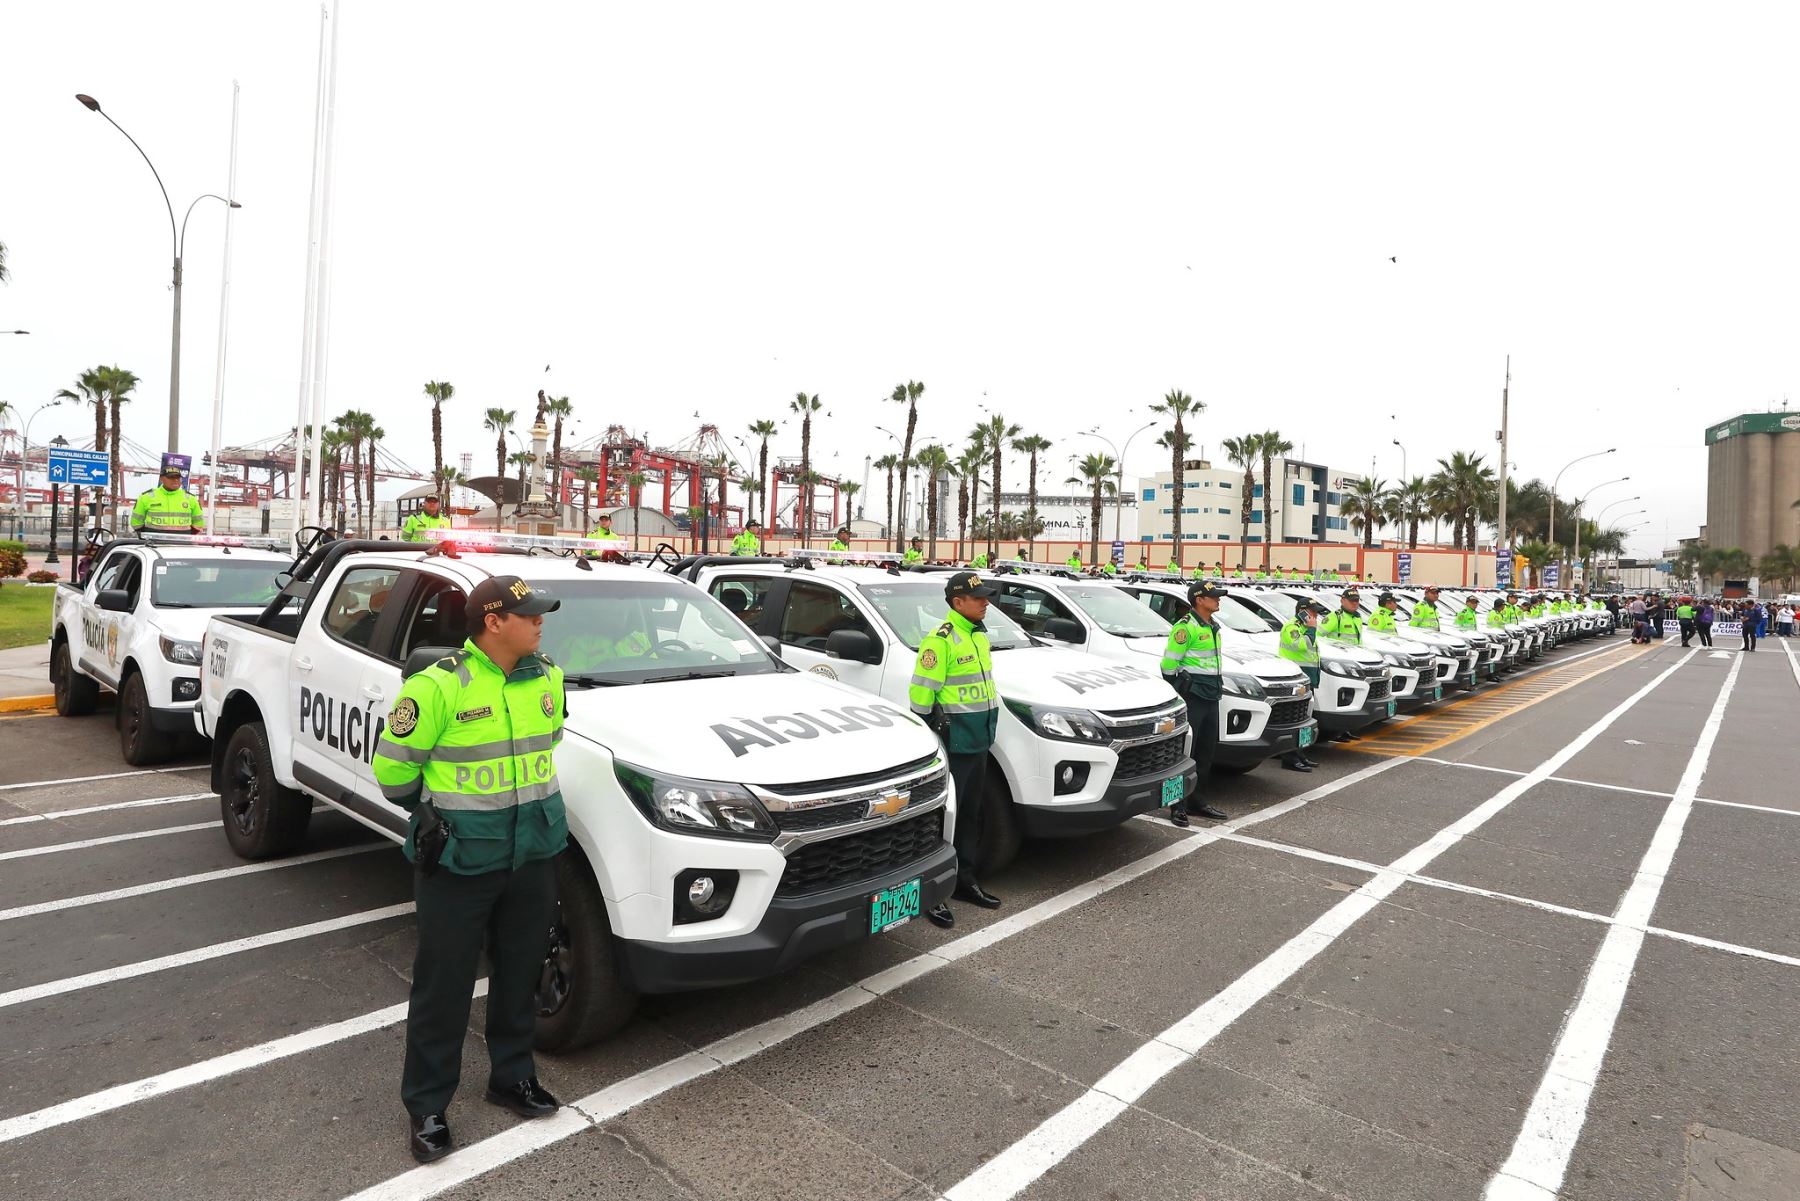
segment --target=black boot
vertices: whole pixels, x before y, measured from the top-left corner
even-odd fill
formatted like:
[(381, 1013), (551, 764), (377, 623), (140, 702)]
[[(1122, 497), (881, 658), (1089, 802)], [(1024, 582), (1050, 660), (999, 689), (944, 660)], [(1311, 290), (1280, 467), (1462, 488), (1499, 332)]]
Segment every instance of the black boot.
[(443, 1112), (410, 1119), (409, 1150), (418, 1163), (431, 1163), (449, 1153), (453, 1146), (450, 1131)]
[(986, 909), (998, 909), (1002, 903), (1000, 899), (986, 892), (972, 876), (964, 876), (959, 878), (954, 894), (956, 898)]
[(1185, 802), (1178, 802), (1168, 808), (1169, 817), (1173, 825), (1180, 828), (1186, 828), (1190, 825)]
[(940, 903), (926, 912), (927, 919), (939, 927), (948, 929), (954, 926), (954, 914), (947, 903)]

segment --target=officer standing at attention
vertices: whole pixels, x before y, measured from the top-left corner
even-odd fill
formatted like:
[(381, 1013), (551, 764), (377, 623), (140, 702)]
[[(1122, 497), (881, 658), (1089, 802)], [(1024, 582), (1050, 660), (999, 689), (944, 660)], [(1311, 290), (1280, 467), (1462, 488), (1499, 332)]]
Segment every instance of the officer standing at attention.
[(1681, 645), (1687, 648), (1696, 631), (1696, 610), (1691, 597), (1685, 595), (1679, 598), (1676, 610), (1681, 638)]
[(400, 537), (402, 542), (424, 542), (428, 540), (427, 531), (434, 529), (448, 529), (452, 525), (449, 517), (440, 513), (441, 501), (437, 495), (428, 495), (423, 500), (423, 510), (410, 515), (404, 523)]
[(205, 532), (204, 516), (198, 500), (183, 488), (180, 467), (165, 464), (160, 473), (158, 486), (140, 494), (130, 518), (132, 532), (137, 533), (160, 533), (201, 534)]
[(1341, 593), (1341, 608), (1327, 616), (1318, 628), (1321, 635), (1336, 641), (1357, 645), (1361, 645), (1363, 620), (1359, 610), (1360, 596), (1356, 586), (1349, 586)]
[[(991, 600), (1000, 590), (973, 572), (958, 572), (951, 575), (944, 592), (951, 609), (944, 622), (922, 640), (907, 693), (911, 710), (925, 720), (943, 742), (956, 795), (954, 842), (959, 866), (955, 897), (986, 909), (997, 909), (1001, 901), (981, 888), (976, 876), (987, 760), (997, 732), (998, 696), (993, 678), (990, 640), (982, 623)], [(934, 924), (947, 928), (954, 924), (954, 913), (942, 902), (926, 914)]]
[[(1316, 693), (1321, 681), (1320, 657), (1317, 645), (1317, 621), (1325, 608), (1310, 601), (1300, 601), (1296, 607), (1295, 618), (1284, 624), (1280, 632), (1279, 654), (1281, 658), (1297, 665), (1306, 676), (1309, 685)], [(1297, 748), (1281, 755), (1283, 766), (1291, 770), (1310, 773), (1317, 764)]]
[(849, 541), (851, 534), (850, 527), (846, 526), (840, 527), (828, 549), (838, 552), (846, 552), (850, 550)]
[(1369, 615), (1368, 628), (1375, 632), (1393, 632), (1397, 627), (1395, 615), (1399, 601), (1393, 594), (1384, 592), (1378, 598), (1378, 607)]
[(402, 1098), (411, 1119), (410, 1151), (420, 1163), (438, 1160), (453, 1147), (445, 1115), (459, 1078), (473, 990), (485, 939), (491, 965), (485, 1034), (490, 1066), (486, 1100), (529, 1119), (551, 1115), (561, 1105), (537, 1081), (532, 1053), (539, 979), (556, 902), (556, 858), (568, 841), (565, 813), (553, 759), (565, 716), (563, 671), (539, 653), (543, 615), (556, 610), (560, 602), (511, 575), (491, 578), (474, 587), (468, 604), (469, 636), (462, 649), (405, 680), (372, 759), (375, 778), (385, 797), (412, 814), (405, 852), (414, 863), (418, 940), (408, 1012)]
[(614, 531), (612, 527), (613, 516), (609, 513), (600, 513), (597, 518), (598, 526), (586, 536), (588, 540), (605, 541), (623, 541), (622, 536)]
[(925, 556), (921, 537), (916, 536), (911, 539), (910, 544), (903, 556), (903, 562), (909, 565), (923, 562)]
[(1082, 562), (1079, 550), (1077, 549), (1066, 559), (1065, 566), (1079, 575), (1083, 569)]
[(1466, 599), (1464, 608), (1456, 613), (1455, 624), (1459, 630), (1471, 630), (1476, 628), (1479, 621), (1478, 598), (1471, 594)]
[[(1219, 736), (1219, 703), (1222, 693), (1220, 629), (1212, 619), (1227, 590), (1208, 581), (1192, 582), (1188, 588), (1190, 611), (1171, 629), (1160, 664), (1161, 675), (1186, 700), (1197, 775), (1196, 792), (1207, 783)], [(1189, 823), (1189, 805), (1185, 799), (1169, 808), (1172, 824), (1185, 828)], [(1227, 820), (1228, 814), (1196, 798), (1194, 813), (1213, 820)]]
[(754, 519), (750, 519), (742, 532), (733, 538), (731, 555), (754, 557), (761, 555), (760, 523)]
[(1441, 627), (1441, 619), (1438, 607), (1439, 588), (1432, 586), (1427, 586), (1424, 591), (1423, 599), (1414, 607), (1409, 623), (1412, 627), (1438, 631)]

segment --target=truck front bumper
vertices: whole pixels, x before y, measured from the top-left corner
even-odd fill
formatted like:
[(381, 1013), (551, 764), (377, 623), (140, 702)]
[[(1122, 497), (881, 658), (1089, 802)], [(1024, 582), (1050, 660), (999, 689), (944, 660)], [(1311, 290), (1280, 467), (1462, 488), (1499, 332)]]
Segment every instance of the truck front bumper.
[[(1115, 828), (1138, 814), (1157, 811), (1162, 805), (1163, 782), (1179, 774), (1182, 780), (1182, 797), (1190, 795), (1197, 781), (1196, 765), (1192, 757), (1184, 757), (1167, 773), (1127, 780), (1113, 780), (1099, 800), (1063, 805), (1014, 805), (1022, 831), (1028, 837), (1054, 838), (1083, 836)], [(1223, 753), (1225, 745), (1221, 744), (1218, 752)]]
[(1302, 738), (1305, 734), (1305, 746), (1315, 745), (1319, 740), (1320, 720), (1310, 718), (1299, 726), (1267, 727), (1254, 742), (1220, 743), (1213, 762), (1228, 766), (1253, 766), (1274, 757), (1302, 749)]

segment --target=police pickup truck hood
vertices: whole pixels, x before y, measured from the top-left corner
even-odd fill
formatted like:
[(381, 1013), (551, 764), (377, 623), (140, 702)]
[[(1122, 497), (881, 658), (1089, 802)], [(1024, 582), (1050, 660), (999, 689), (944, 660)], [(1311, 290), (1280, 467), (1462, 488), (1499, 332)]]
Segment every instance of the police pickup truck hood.
[(251, 607), (177, 609), (173, 608), (153, 608), (148, 611), (155, 628), (171, 640), (199, 643), (204, 640), (208, 623), (215, 616), (255, 616), (261, 612), (261, 606)]
[(763, 785), (788, 785), (877, 772), (911, 763), (939, 751), (938, 739), (905, 708), (811, 673), (782, 673), (568, 690), (566, 731), (605, 747), (616, 757), (641, 767), (701, 779)]
[(996, 651), (993, 656), (994, 673), (1002, 698), (1035, 705), (1074, 706), (1104, 712), (1143, 708), (1174, 701), (1175, 692), (1161, 679), (1157, 663), (1121, 663), (1058, 647), (1032, 647)]

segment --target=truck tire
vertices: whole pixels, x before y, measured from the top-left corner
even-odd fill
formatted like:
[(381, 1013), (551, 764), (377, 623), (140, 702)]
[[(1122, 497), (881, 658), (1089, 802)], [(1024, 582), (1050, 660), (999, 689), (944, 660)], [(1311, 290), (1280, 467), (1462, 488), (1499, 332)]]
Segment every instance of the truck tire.
[(537, 996), (538, 1014), (534, 1044), (541, 1051), (560, 1054), (576, 1051), (617, 1031), (632, 1017), (638, 998), (620, 979), (605, 904), (592, 871), (578, 853), (570, 849), (556, 858), (558, 901)]
[(50, 672), (57, 714), (66, 717), (84, 716), (93, 713), (98, 699), (99, 687), (96, 681), (77, 673), (72, 662), (67, 641), (57, 643), (52, 654)]
[(155, 729), (152, 723), (152, 714), (142, 673), (135, 672), (128, 677), (120, 694), (116, 718), (122, 757), (131, 766), (147, 766), (162, 762), (172, 757), (178, 740)]
[(998, 764), (990, 759), (985, 779), (985, 791), (981, 815), (980, 857), (975, 869), (984, 876), (1001, 871), (1016, 859), (1022, 843), (1022, 830), (1010, 793)]
[(238, 856), (252, 861), (283, 856), (295, 850), (303, 839), (311, 817), (311, 802), (300, 790), (283, 787), (275, 777), (266, 730), (261, 722), (249, 722), (234, 729), (222, 759), (221, 814), (227, 841)]

